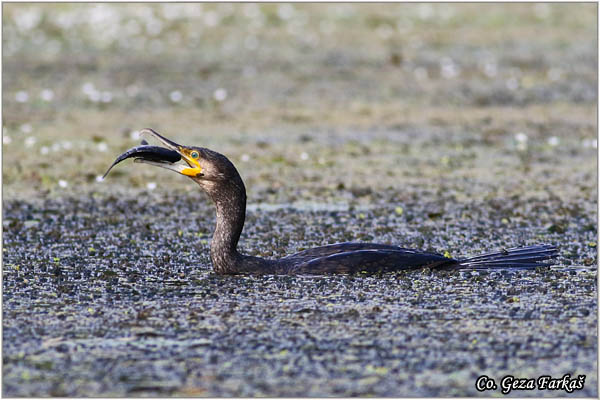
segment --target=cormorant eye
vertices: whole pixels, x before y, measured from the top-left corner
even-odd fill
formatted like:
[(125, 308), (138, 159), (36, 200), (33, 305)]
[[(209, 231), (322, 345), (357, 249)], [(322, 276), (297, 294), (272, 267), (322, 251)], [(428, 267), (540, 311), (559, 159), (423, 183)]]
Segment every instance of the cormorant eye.
[(190, 154), (193, 159), (198, 159), (199, 157), (199, 153), (196, 151), (192, 151), (191, 154)]

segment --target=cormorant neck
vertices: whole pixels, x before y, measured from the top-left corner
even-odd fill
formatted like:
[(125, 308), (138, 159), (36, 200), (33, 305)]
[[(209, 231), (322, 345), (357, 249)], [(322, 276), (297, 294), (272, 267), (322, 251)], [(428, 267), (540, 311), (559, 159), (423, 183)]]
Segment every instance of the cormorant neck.
[(232, 179), (224, 183), (220, 182), (214, 182), (214, 189), (208, 192), (216, 207), (216, 227), (212, 238), (210, 254), (214, 270), (218, 273), (234, 273), (239, 272), (242, 256), (237, 250), (238, 241), (244, 226), (246, 205), (246, 192), (243, 182), (238, 175), (237, 179)]

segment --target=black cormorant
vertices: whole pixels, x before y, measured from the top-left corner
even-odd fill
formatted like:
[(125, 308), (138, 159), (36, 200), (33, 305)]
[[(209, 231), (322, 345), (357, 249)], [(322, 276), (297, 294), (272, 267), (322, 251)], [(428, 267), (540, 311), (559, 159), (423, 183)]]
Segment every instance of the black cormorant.
[[(244, 184), (236, 168), (228, 158), (221, 154), (206, 148), (180, 145), (162, 136), (151, 129), (144, 129), (139, 133), (152, 135), (166, 147), (151, 146), (144, 142), (120, 155), (106, 173), (116, 164), (128, 158), (135, 158), (135, 161), (165, 168), (186, 176), (195, 181), (216, 205), (216, 225), (211, 244), (210, 255), (215, 273), (224, 274), (315, 274), (395, 271), (427, 267), (435, 269), (477, 269), (510, 268), (527, 269), (551, 265), (543, 262), (557, 256), (557, 247), (545, 244), (506, 249), (473, 257), (461, 259), (449, 258), (439, 254), (382, 244), (348, 242), (313, 248), (278, 259), (267, 259), (241, 254), (236, 248), (244, 225), (246, 206), (246, 193)], [(176, 163), (182, 159), (186, 164)]]

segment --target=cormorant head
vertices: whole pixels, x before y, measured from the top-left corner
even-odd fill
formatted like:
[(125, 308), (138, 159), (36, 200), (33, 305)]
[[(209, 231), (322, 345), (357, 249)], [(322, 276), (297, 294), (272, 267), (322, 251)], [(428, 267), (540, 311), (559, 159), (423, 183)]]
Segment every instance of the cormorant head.
[[(157, 139), (165, 147), (151, 146), (144, 141), (141, 146), (134, 147), (118, 157), (108, 170), (104, 176), (118, 163), (128, 158), (134, 158), (134, 162), (148, 164), (171, 170), (188, 177), (195, 181), (204, 189), (209, 192), (217, 189), (220, 183), (231, 181), (237, 182), (239, 175), (233, 164), (223, 155), (206, 148), (180, 145), (166, 138), (149, 128), (140, 130), (140, 135), (149, 135)], [(181, 160), (185, 163), (177, 163)]]

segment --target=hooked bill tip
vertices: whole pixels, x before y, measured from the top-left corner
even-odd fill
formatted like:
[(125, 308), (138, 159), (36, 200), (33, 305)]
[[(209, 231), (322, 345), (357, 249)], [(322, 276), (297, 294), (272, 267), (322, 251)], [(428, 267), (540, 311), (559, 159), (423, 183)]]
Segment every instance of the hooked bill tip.
[(139, 131), (140, 136), (141, 135), (145, 135), (148, 134), (153, 135), (151, 134), (156, 134), (157, 132), (150, 128), (144, 128)]

